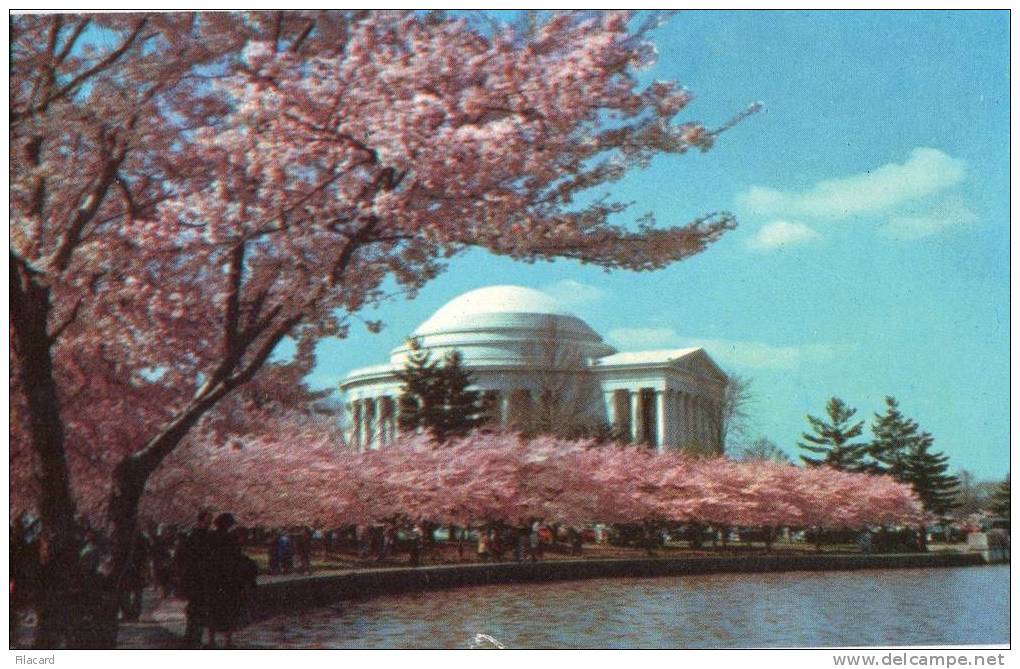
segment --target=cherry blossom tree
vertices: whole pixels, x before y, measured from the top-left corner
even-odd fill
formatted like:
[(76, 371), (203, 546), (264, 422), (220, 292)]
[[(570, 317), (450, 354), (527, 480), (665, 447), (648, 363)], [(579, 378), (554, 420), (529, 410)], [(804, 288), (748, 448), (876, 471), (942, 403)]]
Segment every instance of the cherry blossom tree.
[(366, 490), (360, 487), (372, 481), (353, 468), (361, 464), (354, 459), (354, 450), (344, 446), (333, 417), (291, 412), (281, 414), (248, 408), (248, 419), (262, 422), (262, 430), (235, 433), (220, 444), (213, 434), (203, 439), (189, 439), (170, 455), (156, 474), (149, 480), (140, 510), (141, 516), (157, 521), (185, 526), (193, 521), (197, 509), (206, 508), (233, 511), (242, 524), (250, 526), (324, 525), (334, 527), (365, 516), (372, 509), (379, 486)]
[(287, 441), (257, 437), (235, 440), (226, 448), (186, 446), (175, 452), (152, 480), (143, 510), (161, 521), (183, 520), (193, 512), (195, 500), (212, 507), (233, 509), (249, 524), (280, 525), (318, 522), (336, 526), (399, 519), (466, 524), (536, 517), (577, 526), (596, 522), (629, 523), (693, 522), (721, 526), (848, 528), (917, 522), (920, 505), (911, 488), (888, 477), (764, 462), (739, 463), (723, 458), (692, 458), (681, 452), (657, 454), (646, 449), (617, 447), (543, 437), (528, 441), (513, 433), (476, 433), (441, 444), (424, 435), (405, 435), (384, 449), (357, 453), (339, 448), (327, 425), (313, 418), (288, 416), (274, 426), (273, 434), (289, 434)]
[(62, 644), (77, 548), (78, 512), (101, 510), (112, 531), (115, 582), (129, 555), (141, 499), (149, 479), (194, 430), (213, 423), (220, 404), (258, 375), (284, 339), (296, 342), (295, 366), (308, 371), (316, 341), (345, 333), (349, 319), (383, 298), (389, 281), (411, 296), (460, 251), (473, 246), (526, 261), (563, 257), (631, 271), (654, 269), (699, 253), (734, 225), (728, 214), (710, 215), (687, 224), (657, 228), (649, 215), (630, 225), (618, 221), (627, 207), (607, 198), (581, 198), (662, 154), (708, 149), (731, 121), (714, 130), (694, 122), (675, 123), (691, 94), (671, 81), (639, 86), (634, 72), (653, 61), (647, 21), (624, 13), (558, 14), (526, 31), (499, 25), (486, 32), (438, 14), (359, 12), (16, 15), (11, 24), (11, 315), (12, 467), (30, 473), (47, 545), (46, 586), (38, 639), (46, 645)]

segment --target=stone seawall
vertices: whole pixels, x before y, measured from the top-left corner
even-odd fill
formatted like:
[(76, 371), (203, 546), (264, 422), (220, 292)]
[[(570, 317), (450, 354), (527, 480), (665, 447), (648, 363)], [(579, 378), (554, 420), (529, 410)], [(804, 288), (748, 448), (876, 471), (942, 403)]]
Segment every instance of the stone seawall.
[(255, 615), (261, 617), (306, 608), (329, 605), (345, 599), (361, 599), (377, 595), (471, 586), (616, 577), (652, 577), (726, 573), (756, 573), (798, 571), (832, 571), (870, 569), (956, 567), (984, 565), (985, 561), (979, 553), (933, 553), (870, 555), (833, 555), (829, 554), (734, 556), (671, 558), (565, 560), (518, 563), (514, 562), (359, 570), (346, 573), (285, 579), (260, 584), (256, 596)]

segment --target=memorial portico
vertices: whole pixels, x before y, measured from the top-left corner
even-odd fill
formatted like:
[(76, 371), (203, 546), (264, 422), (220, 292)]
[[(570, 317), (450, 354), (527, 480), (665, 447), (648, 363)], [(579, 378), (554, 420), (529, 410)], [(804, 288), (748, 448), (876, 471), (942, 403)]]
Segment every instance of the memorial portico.
[[(658, 450), (680, 449), (709, 454), (721, 454), (721, 416), (726, 376), (702, 348), (619, 352), (604, 342), (594, 330), (543, 292), (515, 286), (496, 286), (472, 291), (450, 301), (410, 335), (437, 360), (452, 349), (461, 352), (463, 366), (470, 372), (492, 423), (513, 427), (546, 393), (555, 392), (546, 384), (560, 365), (557, 352), (567, 351), (585, 368), (561, 371), (573, 374), (583, 373), (602, 400), (591, 405), (593, 416), (613, 427), (614, 434), (637, 444), (645, 444)], [(399, 430), (401, 384), (396, 376), (406, 363), (410, 348), (405, 344), (393, 350), (389, 363), (353, 370), (340, 385), (346, 401), (347, 433), (351, 443), (362, 449), (377, 449), (394, 440)]]
[(616, 434), (628, 434), (634, 443), (646, 443), (660, 450), (670, 447), (683, 448), (708, 453), (721, 453), (721, 403), (727, 377), (700, 348), (618, 353), (594, 361), (593, 368), (600, 380), (607, 409), (607, 417)]

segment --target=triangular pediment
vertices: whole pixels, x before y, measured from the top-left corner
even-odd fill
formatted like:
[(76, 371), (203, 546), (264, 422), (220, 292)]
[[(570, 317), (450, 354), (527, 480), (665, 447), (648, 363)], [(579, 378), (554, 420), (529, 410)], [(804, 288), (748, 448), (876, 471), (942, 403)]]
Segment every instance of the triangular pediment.
[(724, 382), (728, 381), (728, 377), (725, 373), (703, 349), (697, 348), (679, 357), (675, 358), (671, 361), (671, 365), (675, 367), (703, 377), (712, 378)]

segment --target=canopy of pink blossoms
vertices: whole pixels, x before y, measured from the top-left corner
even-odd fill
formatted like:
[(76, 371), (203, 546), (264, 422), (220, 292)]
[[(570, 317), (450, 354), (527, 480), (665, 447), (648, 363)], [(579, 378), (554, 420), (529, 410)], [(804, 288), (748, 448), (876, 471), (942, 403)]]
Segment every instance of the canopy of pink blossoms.
[(440, 446), (423, 436), (404, 437), (385, 449), (360, 453), (334, 446), (329, 439), (310, 431), (289, 441), (253, 440), (226, 446), (189, 446), (150, 483), (142, 515), (165, 522), (189, 523), (200, 506), (234, 512), (244, 524), (273, 526), (299, 524), (328, 527), (401, 518), (458, 524), (500, 520), (512, 522), (531, 517), (575, 525), (591, 523), (690, 522), (734, 526), (852, 527), (914, 523), (921, 521), (921, 505), (910, 488), (883, 476), (845, 473), (826, 468), (807, 469), (765, 462), (737, 462), (721, 458), (694, 458), (675, 451), (657, 455), (645, 449), (558, 440), (546, 437), (526, 441), (513, 434), (475, 434)]

